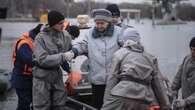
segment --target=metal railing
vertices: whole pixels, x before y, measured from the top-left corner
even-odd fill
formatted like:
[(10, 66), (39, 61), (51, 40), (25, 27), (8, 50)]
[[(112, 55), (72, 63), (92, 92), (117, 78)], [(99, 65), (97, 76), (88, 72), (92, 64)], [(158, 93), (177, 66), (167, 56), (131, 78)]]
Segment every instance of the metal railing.
[(80, 106), (82, 106), (82, 110), (97, 110), (97, 109), (93, 107), (82, 102), (76, 100), (70, 97), (68, 97), (68, 101), (72, 102)]

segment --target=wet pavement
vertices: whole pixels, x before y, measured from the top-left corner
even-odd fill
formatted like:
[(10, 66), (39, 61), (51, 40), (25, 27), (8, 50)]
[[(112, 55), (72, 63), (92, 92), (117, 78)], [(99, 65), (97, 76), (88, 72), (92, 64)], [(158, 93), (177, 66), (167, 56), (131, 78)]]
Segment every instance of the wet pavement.
[(7, 96), (5, 101), (0, 101), (0, 110), (16, 110), (17, 104), (17, 97), (15, 92), (13, 89), (9, 91), (7, 91), (6, 96)]

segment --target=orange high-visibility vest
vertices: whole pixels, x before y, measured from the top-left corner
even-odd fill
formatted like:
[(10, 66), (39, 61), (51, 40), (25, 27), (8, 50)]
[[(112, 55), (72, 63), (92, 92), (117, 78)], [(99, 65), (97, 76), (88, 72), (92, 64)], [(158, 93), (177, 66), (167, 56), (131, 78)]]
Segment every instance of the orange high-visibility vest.
[[(29, 37), (29, 33), (27, 32), (25, 32), (20, 39), (17, 40), (14, 48), (12, 56), (12, 60), (15, 67), (16, 59), (16, 55), (17, 51), (23, 44), (27, 44), (31, 49), (33, 52), (33, 42), (31, 38)], [(31, 67), (26, 64), (24, 64), (24, 68), (23, 73), (25, 75), (31, 75), (32, 73), (32, 67)]]

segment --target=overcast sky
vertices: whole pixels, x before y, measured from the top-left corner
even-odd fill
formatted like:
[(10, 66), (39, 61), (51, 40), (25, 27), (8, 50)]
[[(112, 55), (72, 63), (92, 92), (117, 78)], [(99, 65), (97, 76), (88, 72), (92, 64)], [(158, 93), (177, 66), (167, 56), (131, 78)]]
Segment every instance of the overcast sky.
[[(93, 0), (91, 1), (105, 2), (117, 3), (126, 2), (135, 3), (139, 3), (148, 2), (146, 1), (150, 2), (153, 0)], [(195, 7), (195, 0), (190, 0), (186, 2), (192, 3)], [(81, 0), (74, 0), (77, 1), (83, 1)]]

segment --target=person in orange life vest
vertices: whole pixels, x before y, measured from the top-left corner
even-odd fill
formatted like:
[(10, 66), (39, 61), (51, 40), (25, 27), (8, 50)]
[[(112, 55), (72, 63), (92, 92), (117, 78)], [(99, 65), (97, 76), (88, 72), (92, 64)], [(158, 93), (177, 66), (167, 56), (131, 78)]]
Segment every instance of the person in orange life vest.
[(11, 81), (12, 87), (15, 88), (17, 96), (18, 96), (18, 101), (17, 110), (30, 110), (30, 105), (32, 101), (32, 68), (34, 64), (33, 59), (33, 41), (38, 33), (39, 33), (42, 26), (42, 24), (38, 24), (37, 26), (28, 32), (25, 32), (16, 42), (15, 46), (13, 50), (13, 56), (12, 54), (13, 63), (14, 67), (12, 72)]

